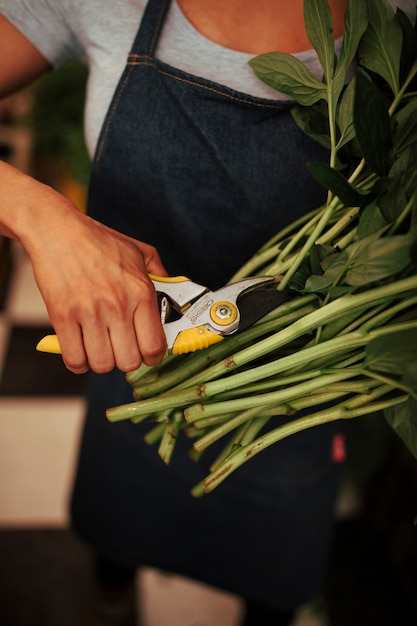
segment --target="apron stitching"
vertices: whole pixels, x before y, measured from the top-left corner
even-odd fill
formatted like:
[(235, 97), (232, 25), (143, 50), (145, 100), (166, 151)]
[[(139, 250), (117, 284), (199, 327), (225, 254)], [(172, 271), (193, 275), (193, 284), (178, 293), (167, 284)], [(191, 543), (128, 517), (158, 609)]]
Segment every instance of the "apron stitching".
[[(133, 64), (128, 61), (132, 58), (139, 57), (138, 53), (130, 52), (127, 57), (126, 70), (126, 74), (123, 81), (119, 87), (116, 99), (112, 103), (109, 113), (106, 118), (106, 122), (101, 133), (100, 141), (97, 147), (94, 161), (99, 164), (101, 156), (107, 136), (108, 131), (116, 111), (117, 107), (126, 85), (129, 80), (134, 64)], [(163, 21), (165, 12), (165, 7), (170, 0), (165, 0), (162, 3), (157, 17), (152, 39), (150, 43), (149, 55), (142, 55), (149, 60), (153, 59), (152, 53), (159, 37), (159, 33), (161, 28), (161, 22)], [(135, 50), (136, 39), (133, 48)], [(138, 35), (141, 31), (141, 28), (139, 28)]]
[(156, 21), (153, 34), (152, 39), (150, 43), (150, 48), (149, 53), (152, 54), (155, 48), (156, 43), (159, 38), (161, 27), (161, 23), (163, 19), (165, 12), (165, 8), (167, 4), (171, 0), (165, 0), (161, 5)]
[[(159, 73), (170, 78), (204, 89), (242, 103), (264, 108), (280, 109), (287, 108), (288, 105), (282, 104), (270, 104), (257, 102), (229, 94), (217, 89), (183, 77), (177, 76), (174, 74), (165, 70), (158, 68), (153, 58), (145, 55), (131, 54), (133, 55), (129, 55), (128, 65), (132, 67), (139, 66), (146, 66), (154, 68)], [(137, 60), (129, 60), (131, 59), (139, 59)]]
[(103, 129), (102, 136), (97, 150), (95, 159), (96, 163), (99, 163), (104, 145), (110, 125), (111, 125), (114, 115), (115, 115), (118, 104), (123, 94), (124, 89), (130, 77), (131, 72), (133, 68), (129, 66), (129, 69), (118, 91), (118, 94), (112, 105), (112, 109), (107, 117), (106, 123)]

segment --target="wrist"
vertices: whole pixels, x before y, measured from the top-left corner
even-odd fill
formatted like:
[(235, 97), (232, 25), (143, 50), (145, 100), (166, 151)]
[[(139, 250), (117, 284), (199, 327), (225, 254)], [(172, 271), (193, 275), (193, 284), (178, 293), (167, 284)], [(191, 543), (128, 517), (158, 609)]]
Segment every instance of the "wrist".
[(77, 209), (64, 197), (46, 184), (40, 182), (10, 165), (0, 161), (0, 234), (18, 240), (30, 254), (30, 249), (37, 241), (41, 243), (47, 233), (49, 238), (55, 226), (59, 228), (58, 223), (60, 216), (67, 220), (68, 212), (78, 213)]

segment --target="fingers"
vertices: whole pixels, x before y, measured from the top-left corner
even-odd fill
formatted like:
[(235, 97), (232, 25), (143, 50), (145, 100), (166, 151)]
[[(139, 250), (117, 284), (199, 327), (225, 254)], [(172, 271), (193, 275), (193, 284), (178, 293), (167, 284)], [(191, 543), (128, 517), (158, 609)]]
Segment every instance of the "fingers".
[(110, 372), (115, 366), (125, 372), (137, 369), (142, 362), (151, 365), (159, 363), (165, 354), (166, 342), (163, 330), (154, 286), (148, 273), (167, 274), (154, 247), (131, 238), (91, 219), (77, 211), (68, 213), (72, 227), (55, 228), (56, 237), (47, 245), (41, 236), (37, 246), (32, 246), (31, 257), (36, 279), (48, 310), (50, 319), (60, 342), (63, 359), (68, 369), (75, 373), (83, 373), (89, 368), (98, 373)]
[(134, 322), (139, 349), (145, 364), (150, 366), (158, 364), (163, 358), (166, 353), (166, 339), (160, 319), (160, 314), (156, 294), (153, 290), (153, 296), (151, 301), (141, 301), (135, 313)]
[(116, 367), (124, 372), (132, 371), (138, 368), (143, 362), (150, 366), (158, 364), (163, 358), (166, 352), (165, 336), (158, 325), (153, 323), (153, 316), (149, 318), (149, 324), (144, 316), (139, 316), (137, 333), (132, 331), (136, 325), (127, 326), (118, 330), (105, 328), (101, 330), (97, 327), (91, 330), (85, 329), (80, 340), (74, 340), (72, 335), (70, 340), (62, 339), (69, 333), (64, 334), (57, 332), (61, 348), (63, 361), (68, 369), (76, 374), (81, 374), (90, 369), (99, 374), (108, 372)]
[(110, 338), (113, 351), (115, 366), (122, 371), (127, 372), (137, 369), (143, 361), (147, 366), (155, 365), (161, 362), (166, 352), (166, 340), (160, 320), (160, 315), (155, 291), (152, 287), (149, 300), (142, 297), (132, 317), (122, 323), (114, 324), (110, 330)]
[(152, 282), (147, 279), (148, 284), (146, 288), (142, 287), (137, 306), (131, 311), (130, 307), (116, 306), (117, 298), (106, 306), (85, 308), (83, 314), (67, 311), (55, 316), (54, 327), (59, 339), (64, 363), (69, 370), (77, 374), (83, 373), (90, 369), (99, 374), (108, 372), (116, 367), (122, 371), (127, 372), (137, 369), (143, 362), (149, 365), (156, 365), (162, 360), (166, 352), (166, 338), (161, 324), (156, 294)]
[(141, 242), (136, 242), (143, 256), (144, 262), (148, 273), (153, 274), (159, 276), (167, 276), (168, 274), (164, 267), (157, 251), (154, 247), (148, 244)]
[(82, 331), (79, 325), (72, 322), (72, 320), (68, 320), (68, 324), (64, 322), (55, 324), (55, 332), (57, 333), (64, 363), (69, 370), (76, 374), (82, 374), (88, 371), (89, 367), (87, 355), (84, 346)]

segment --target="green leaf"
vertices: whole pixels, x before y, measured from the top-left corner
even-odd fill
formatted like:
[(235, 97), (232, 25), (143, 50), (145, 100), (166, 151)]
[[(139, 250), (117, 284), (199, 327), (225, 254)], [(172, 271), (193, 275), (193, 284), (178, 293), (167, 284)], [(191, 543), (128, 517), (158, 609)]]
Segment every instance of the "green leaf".
[(397, 13), (396, 11), (397, 18), (403, 33), (403, 41), (400, 71), (400, 84), (402, 84), (409, 73), (417, 57), (417, 31), (412, 25), (408, 17), (401, 9), (397, 8)]
[(315, 244), (311, 249), (309, 255), (309, 259), (311, 267), (311, 274), (323, 274), (323, 268), (329, 264), (329, 259), (333, 259), (335, 255), (335, 251), (333, 247), (329, 245), (321, 245)]
[(324, 246), (314, 245), (307, 256), (303, 260), (300, 266), (292, 278), (290, 285), (290, 289), (300, 292), (304, 292), (305, 286), (307, 282), (311, 277), (313, 275), (317, 274), (322, 275), (322, 269), (321, 265), (324, 258), (329, 254), (334, 254), (334, 249), (330, 246)]
[(417, 98), (414, 98), (395, 115), (395, 131), (393, 137), (395, 154), (398, 154), (412, 144), (417, 144)]
[(354, 121), (356, 134), (364, 159), (371, 170), (380, 176), (387, 176), (393, 160), (392, 151), (392, 143), (391, 124), (385, 100), (381, 93), (374, 83), (361, 72), (358, 72), (356, 79), (354, 114)]
[(272, 52), (260, 55), (249, 61), (249, 64), (254, 71), (257, 77), (275, 90), (288, 94), (298, 103), (305, 106), (309, 106), (328, 96), (325, 85), (314, 76), (306, 67), (302, 62), (290, 54), (278, 52)]
[(417, 143), (413, 143), (404, 148), (397, 157), (392, 166), (389, 173), (389, 177), (395, 179), (401, 179), (404, 186), (404, 190), (411, 194), (416, 188), (416, 178), (417, 170), (416, 166), (417, 160)]
[(389, 184), (384, 193), (379, 196), (377, 201), (383, 217), (384, 217), (387, 222), (392, 224), (401, 214), (407, 203), (407, 197), (405, 193), (406, 187), (405, 181), (403, 179), (404, 177), (401, 173), (398, 177), (386, 179)]
[(366, 367), (373, 371), (388, 375), (398, 380), (404, 385), (417, 394), (417, 329), (413, 330), (408, 329), (379, 337), (369, 342), (366, 348), (366, 354), (364, 363)]
[(347, 284), (355, 286), (362, 286), (394, 276), (403, 270), (409, 265), (411, 260), (412, 238), (408, 235), (398, 235), (390, 237), (385, 237), (377, 238), (377, 235), (372, 235), (363, 239), (349, 247), (350, 261), (345, 280)]
[(340, 138), (336, 147), (339, 149), (355, 137), (355, 129), (353, 116), (355, 95), (355, 87), (356, 81), (354, 78), (349, 84), (345, 90), (340, 101), (338, 112), (338, 125), (340, 134)]
[(343, 285), (337, 285), (329, 288), (327, 295), (330, 299), (330, 300), (334, 300), (343, 296), (353, 293), (356, 289), (355, 287)]
[(326, 297), (327, 299), (334, 300), (338, 298), (349, 294), (354, 292), (356, 288), (343, 285), (337, 285), (329, 284), (325, 276), (312, 276), (309, 282), (307, 287), (303, 290), (303, 293), (314, 293)]
[(347, 76), (358, 49), (361, 38), (368, 26), (368, 14), (367, 5), (364, 0), (349, 0), (346, 7), (345, 15), (344, 34), (342, 48), (334, 76), (335, 92), (336, 97), (340, 92), (347, 79)]
[(403, 441), (415, 458), (417, 458), (417, 401), (411, 397), (404, 403), (389, 408), (384, 411), (385, 417), (387, 421), (396, 433)]
[(294, 106), (291, 111), (293, 119), (302, 131), (308, 136), (321, 145), (330, 150), (329, 124), (328, 109), (323, 100), (322, 100), (313, 106), (306, 107), (298, 106)]
[(315, 179), (328, 190), (329, 190), (343, 202), (346, 206), (351, 207), (362, 206), (362, 202), (366, 202), (367, 194), (357, 189), (347, 181), (341, 173), (324, 163), (318, 162), (308, 163), (307, 166), (309, 170)]
[(377, 200), (375, 200), (366, 207), (361, 213), (358, 226), (358, 238), (363, 239), (386, 228), (389, 223), (384, 216), (378, 204)]
[(304, 0), (304, 16), (306, 31), (309, 39), (313, 47), (317, 54), (325, 75), (326, 81), (329, 84), (333, 76), (335, 57), (333, 30), (331, 11), (327, 0)]
[(305, 284), (311, 274), (311, 270), (309, 266), (308, 262), (303, 262), (297, 270), (292, 278), (289, 286), (291, 290), (297, 292), (301, 292), (304, 290)]
[(339, 277), (341, 273), (344, 269), (348, 261), (348, 256), (345, 250), (339, 253), (334, 253), (329, 257), (323, 259), (322, 267), (324, 268), (324, 273), (320, 275), (316, 274), (312, 275), (306, 282), (304, 291), (307, 293), (318, 293), (327, 294), (328, 291)]
[(391, 5), (385, 0), (367, 0), (369, 20), (368, 28), (362, 38), (359, 47), (359, 60), (360, 64), (383, 78), (388, 84), (395, 95), (398, 93), (402, 44), (402, 29)]

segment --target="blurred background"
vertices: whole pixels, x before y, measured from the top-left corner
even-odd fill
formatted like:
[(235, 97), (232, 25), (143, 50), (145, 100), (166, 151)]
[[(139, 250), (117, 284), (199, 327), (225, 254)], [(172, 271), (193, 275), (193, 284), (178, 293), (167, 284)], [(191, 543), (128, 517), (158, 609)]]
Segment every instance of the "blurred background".
[[(77, 616), (89, 602), (92, 586), (92, 562), (89, 550), (70, 530), (67, 507), (83, 419), (85, 378), (68, 373), (59, 357), (37, 353), (35, 347), (38, 340), (50, 330), (47, 314), (34, 280), (29, 259), (19, 244), (0, 237), (0, 620), (8, 626), (75, 626)], [(382, 415), (359, 419), (352, 427), (345, 480), (335, 512), (336, 526), (323, 590), (314, 604), (301, 610), (296, 622), (297, 626), (417, 626), (417, 463), (385, 423)], [(0, 102), (0, 158), (58, 189), (84, 211), (90, 164), (84, 144), (82, 114), (86, 74), (82, 66), (70, 64), (45, 78), (24, 93)], [(236, 626), (241, 609), (236, 598), (190, 581), (146, 568), (137, 578), (144, 626)]]

